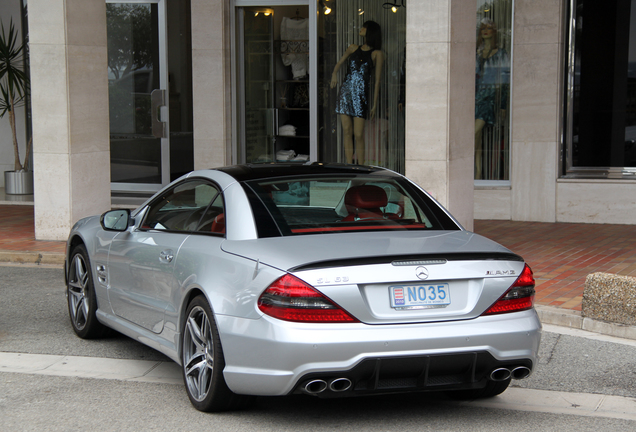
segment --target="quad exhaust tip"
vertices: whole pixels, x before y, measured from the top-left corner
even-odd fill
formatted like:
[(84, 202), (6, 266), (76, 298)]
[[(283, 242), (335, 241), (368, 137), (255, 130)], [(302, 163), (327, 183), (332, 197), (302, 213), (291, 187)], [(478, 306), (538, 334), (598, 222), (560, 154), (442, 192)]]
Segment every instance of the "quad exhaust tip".
[(498, 368), (492, 371), (490, 375), (490, 379), (494, 381), (502, 381), (506, 380), (510, 378), (518, 380), (526, 378), (530, 375), (531, 371), (528, 367), (523, 366), (519, 366), (511, 369), (505, 368)]
[[(307, 382), (302, 389), (306, 393), (312, 395), (316, 395), (327, 390), (337, 393), (349, 390), (352, 386), (352, 382), (350, 379), (343, 377), (333, 379), (328, 382), (321, 379), (315, 379)], [(518, 366), (513, 368), (507, 368), (503, 367), (495, 369), (490, 373), (490, 379), (493, 381), (504, 381), (510, 378), (518, 380), (526, 378), (530, 375), (531, 371), (528, 367), (522, 366)]]
[(505, 368), (498, 368), (494, 370), (493, 370), (490, 375), (490, 379), (494, 381), (504, 381), (510, 378), (511, 376), (511, 372), (509, 369)]
[(343, 392), (349, 390), (352, 386), (351, 380), (347, 378), (342, 377), (331, 380), (328, 382), (324, 380), (320, 379), (311, 380), (304, 385), (303, 390), (306, 393), (312, 395), (316, 395), (323, 392), (327, 390), (334, 392)]
[(316, 379), (318, 380), (313, 380), (308, 382), (304, 387), (303, 389), (306, 393), (314, 395), (317, 394), (321, 393), (326, 390), (328, 386), (326, 382), (327, 381)]
[(517, 379), (517, 380), (526, 378), (530, 375), (531, 371), (530, 369), (524, 366), (520, 366), (513, 369), (511, 373), (513, 379)]
[(352, 381), (347, 378), (339, 378), (332, 380), (329, 384), (329, 389), (334, 392), (343, 392), (350, 389), (352, 385)]

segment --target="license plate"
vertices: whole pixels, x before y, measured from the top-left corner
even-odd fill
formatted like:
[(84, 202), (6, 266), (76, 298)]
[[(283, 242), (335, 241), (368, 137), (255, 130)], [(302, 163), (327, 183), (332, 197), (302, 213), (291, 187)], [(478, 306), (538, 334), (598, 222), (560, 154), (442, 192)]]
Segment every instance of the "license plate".
[(393, 286), (389, 286), (391, 307), (398, 309), (414, 309), (437, 308), (445, 307), (451, 304), (450, 289), (448, 283), (437, 283), (435, 284)]

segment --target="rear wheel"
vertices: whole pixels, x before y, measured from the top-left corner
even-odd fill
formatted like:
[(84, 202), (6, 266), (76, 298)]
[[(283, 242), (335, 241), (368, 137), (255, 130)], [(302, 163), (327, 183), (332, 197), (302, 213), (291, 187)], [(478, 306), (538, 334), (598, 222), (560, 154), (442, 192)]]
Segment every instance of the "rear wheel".
[(107, 330), (96, 318), (97, 304), (95, 290), (87, 251), (83, 245), (78, 245), (73, 250), (71, 257), (68, 278), (67, 293), (68, 307), (70, 319), (75, 332), (80, 338), (89, 339), (100, 337), (104, 335)]
[(222, 411), (240, 408), (248, 404), (252, 397), (234, 394), (228, 387), (224, 379), (223, 373), (225, 362), (218, 332), (213, 315), (206, 299), (201, 295), (192, 300), (187, 309), (183, 332), (182, 353), (182, 369), (187, 393), (191, 402), (196, 409), (207, 412)]
[(455, 399), (462, 400), (470, 400), (488, 398), (496, 396), (504, 392), (508, 387), (512, 379), (508, 378), (507, 380), (499, 381), (491, 381), (489, 380), (484, 388), (476, 389), (455, 391), (449, 392), (449, 396)]

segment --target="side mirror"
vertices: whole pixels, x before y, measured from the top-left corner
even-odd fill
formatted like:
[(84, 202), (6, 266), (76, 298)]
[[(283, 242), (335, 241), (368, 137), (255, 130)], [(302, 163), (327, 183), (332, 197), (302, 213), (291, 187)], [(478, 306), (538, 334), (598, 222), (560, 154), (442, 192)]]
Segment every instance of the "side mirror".
[(108, 211), (101, 215), (100, 219), (100, 223), (103, 229), (109, 231), (114, 231), (121, 232), (125, 231), (134, 223), (134, 219), (131, 218), (129, 209), (120, 209)]

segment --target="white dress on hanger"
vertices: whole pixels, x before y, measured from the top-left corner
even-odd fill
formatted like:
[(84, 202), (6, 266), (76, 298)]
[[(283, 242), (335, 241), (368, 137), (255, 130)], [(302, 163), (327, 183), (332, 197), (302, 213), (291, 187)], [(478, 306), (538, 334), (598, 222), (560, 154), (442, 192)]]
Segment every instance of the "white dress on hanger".
[(281, 55), (284, 66), (291, 66), (294, 79), (299, 79), (307, 76), (309, 47), (308, 40), (309, 38), (308, 19), (304, 18), (300, 19), (296, 19), (284, 17), (281, 23)]

